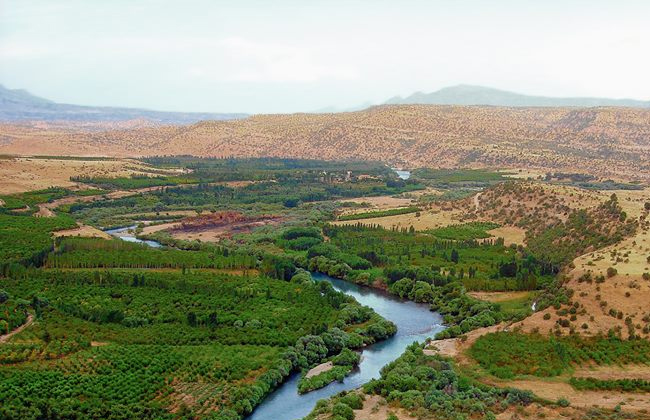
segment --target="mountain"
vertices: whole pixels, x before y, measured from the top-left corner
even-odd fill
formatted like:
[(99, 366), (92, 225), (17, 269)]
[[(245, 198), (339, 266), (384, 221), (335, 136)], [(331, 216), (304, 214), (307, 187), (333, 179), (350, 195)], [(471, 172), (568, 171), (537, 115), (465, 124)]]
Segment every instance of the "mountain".
[(389, 99), (385, 104), (423, 104), (446, 105), (478, 105), (520, 107), (587, 107), (612, 106), (629, 107), (650, 108), (650, 101), (644, 101), (629, 99), (617, 99), (582, 97), (571, 97), (563, 98), (526, 95), (487, 87), (468, 85), (456, 85), (458, 86), (447, 87), (431, 93), (417, 92), (405, 98), (399, 96)]
[(195, 113), (154, 111), (145, 109), (129, 108), (83, 106), (57, 103), (34, 95), (25, 90), (20, 89), (8, 89), (0, 84), (0, 121), (59, 121), (82, 122), (115, 122), (139, 119), (144, 119), (164, 124), (189, 124), (204, 120), (228, 120), (246, 118), (247, 114)]
[(407, 168), (425, 167), (530, 168), (548, 172), (586, 173), (614, 179), (640, 179), (650, 183), (650, 109), (614, 107), (587, 108), (547, 107), (520, 108), (487, 106), (383, 105), (356, 112), (316, 114), (253, 115), (246, 119), (227, 121), (204, 121), (186, 126), (170, 126), (88, 132), (59, 126), (55, 128), (21, 124), (0, 124), (0, 154), (139, 156), (188, 154), (198, 156), (227, 157), (285, 157), (334, 160), (353, 159), (375, 160)]

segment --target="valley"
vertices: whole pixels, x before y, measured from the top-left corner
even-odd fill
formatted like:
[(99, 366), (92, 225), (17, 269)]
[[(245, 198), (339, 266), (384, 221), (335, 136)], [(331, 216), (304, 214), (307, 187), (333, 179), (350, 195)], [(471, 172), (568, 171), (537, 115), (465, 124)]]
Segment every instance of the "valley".
[[(0, 207), (1, 275), (3, 304), (0, 370), (5, 413), (16, 413), (28, 406), (56, 412), (72, 405), (91, 419), (111, 416), (115, 406), (141, 418), (272, 419), (284, 414), (290, 418), (325, 419), (350, 416), (368, 420), (431, 418), (485, 412), (488, 418), (512, 418), (513, 412), (581, 419), (593, 414), (645, 419), (646, 341), (650, 333), (645, 304), (650, 275), (648, 229), (650, 189), (641, 184), (605, 184), (586, 187), (562, 177), (518, 178), (515, 171), (417, 168), (406, 180), (382, 163), (266, 158), (225, 159), (182, 157), (136, 159), (4, 158), (36, 181), (46, 166), (65, 168), (68, 179), (51, 177), (46, 189), (35, 183), (11, 184)], [(522, 347), (529, 350), (521, 360), (510, 353)], [(466, 400), (478, 392), (485, 397), (480, 404)], [(560, 359), (540, 356), (561, 348)], [(307, 379), (315, 366), (330, 366)]]

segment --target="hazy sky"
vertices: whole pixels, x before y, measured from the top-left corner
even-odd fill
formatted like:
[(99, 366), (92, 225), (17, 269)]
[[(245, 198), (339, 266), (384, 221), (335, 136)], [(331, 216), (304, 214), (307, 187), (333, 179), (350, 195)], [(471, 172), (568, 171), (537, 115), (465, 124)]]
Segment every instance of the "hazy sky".
[(477, 84), (527, 93), (557, 96), (600, 96), (650, 99), (650, 1), (492, 0), (367, 1), (307, 0), (294, 1), (142, 0), (0, 0), (0, 83), (11, 88), (25, 88), (38, 95), (61, 102), (92, 105), (134, 106), (165, 110), (231, 112), (277, 112), (310, 111), (329, 106), (348, 107), (367, 102), (379, 103), (395, 95), (407, 95), (415, 91), (433, 91), (452, 84)]

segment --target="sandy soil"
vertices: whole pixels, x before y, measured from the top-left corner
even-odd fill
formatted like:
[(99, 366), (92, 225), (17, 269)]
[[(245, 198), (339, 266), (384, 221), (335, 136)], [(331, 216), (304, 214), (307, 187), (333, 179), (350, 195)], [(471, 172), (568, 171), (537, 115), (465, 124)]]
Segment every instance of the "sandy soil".
[(105, 232), (95, 228), (91, 226), (84, 225), (80, 225), (78, 228), (58, 231), (52, 233), (56, 237), (93, 237), (107, 239), (113, 239), (110, 235)]
[(247, 232), (257, 227), (278, 224), (280, 219), (264, 218), (263, 219), (238, 222), (225, 225), (209, 226), (193, 228), (183, 228), (183, 221), (187, 220), (171, 222), (148, 226), (144, 227), (141, 234), (146, 235), (162, 231), (167, 231), (174, 238), (185, 240), (199, 240), (205, 242), (217, 242), (234, 234)]
[(33, 215), (36, 217), (54, 217), (55, 213), (46, 206), (44, 205), (39, 205), (38, 207), (38, 211)]
[(527, 291), (510, 291), (508, 292), (468, 292), (469, 295), (478, 299), (491, 302), (502, 302), (517, 299), (521, 299), (526, 298), (532, 293)]
[(542, 178), (546, 175), (547, 171), (537, 169), (519, 168), (515, 168), (513, 169), (505, 169), (497, 171), (503, 173), (505, 177), (515, 179), (521, 179), (525, 180)]
[(145, 226), (142, 230), (141, 234), (143, 235), (147, 235), (158, 232), (178, 227), (181, 224), (178, 222), (167, 222), (169, 223), (164, 223), (155, 225)]
[(526, 231), (521, 228), (513, 226), (503, 226), (496, 228), (486, 232), (490, 234), (495, 238), (503, 238), (506, 246), (512, 244), (521, 245), (525, 245), (525, 239)]
[(366, 395), (362, 409), (354, 411), (356, 420), (387, 420), (389, 413), (393, 413), (401, 420), (414, 420), (417, 418), (410, 415), (406, 410), (389, 406), (383, 397), (375, 395)]
[(85, 185), (70, 181), (70, 177), (83, 175), (115, 177), (128, 176), (132, 174), (148, 174), (148, 167), (137, 161), (130, 159), (108, 160), (104, 161), (86, 160), (40, 159), (23, 157), (25, 158), (0, 159), (0, 194), (9, 194), (42, 189), (54, 186), (83, 189), (89, 188)]
[(493, 384), (500, 387), (513, 387), (524, 390), (529, 390), (539, 397), (554, 402), (561, 398), (565, 398), (575, 407), (587, 408), (598, 406), (602, 408), (613, 409), (618, 405), (622, 403), (625, 411), (633, 411), (646, 410), (650, 409), (650, 399), (647, 395), (635, 393), (626, 393), (611, 391), (580, 391), (576, 390), (570, 385), (557, 379), (556, 380), (546, 379), (527, 379), (523, 380), (501, 381), (489, 381)]
[(337, 200), (338, 202), (342, 202), (362, 204), (367, 204), (367, 206), (356, 208), (345, 209), (341, 214), (352, 214), (361, 213), (374, 210), (385, 210), (403, 207), (408, 207), (416, 203), (415, 199), (391, 196), (379, 196), (377, 197), (363, 197)]
[[(650, 308), (647, 304), (650, 300), (650, 281), (643, 279), (643, 273), (650, 273), (650, 263), (647, 259), (650, 255), (650, 226), (638, 228), (636, 235), (611, 246), (577, 257), (573, 262), (574, 268), (566, 273), (569, 280), (565, 286), (575, 291), (572, 302), (577, 302), (581, 307), (572, 324), (578, 333), (589, 336), (602, 332), (606, 333), (610, 328), (621, 327), (624, 336), (628, 336), (624, 318), (631, 317), (636, 334), (649, 338), (650, 334), (644, 334), (641, 328), (647, 324), (642, 318), (650, 315)], [(619, 200), (629, 217), (637, 218), (645, 213), (643, 206), (646, 201), (650, 201), (649, 190), (617, 192)], [(534, 314), (520, 323), (525, 331), (536, 329), (545, 334), (554, 327), (559, 316), (550, 308)], [(610, 266), (618, 271), (614, 277), (607, 277), (607, 270)], [(580, 282), (580, 278), (590, 272), (592, 280)], [(610, 315), (610, 310), (623, 313), (621, 318)], [(605, 276), (605, 281), (599, 284), (595, 281), (596, 276)], [(545, 313), (550, 313), (552, 317), (548, 320), (542, 319)], [(606, 192), (608, 197), (612, 192)]]
[(305, 378), (310, 378), (312, 377), (328, 371), (332, 369), (334, 366), (333, 364), (330, 360), (329, 362), (325, 362), (320, 364), (309, 370), (305, 376)]
[(503, 323), (502, 324), (494, 325), (489, 327), (477, 329), (465, 334), (465, 338), (464, 342), (460, 337), (441, 340), (433, 340), (423, 352), (430, 355), (439, 354), (442, 356), (454, 358), (457, 361), (465, 363), (473, 362), (463, 353), (468, 349), (469, 349), (476, 340), (483, 335), (493, 332), (508, 330), (509, 326)]
[(650, 365), (626, 365), (622, 366), (614, 365), (595, 365), (593, 366), (585, 366), (576, 369), (573, 374), (574, 377), (585, 377), (594, 378), (602, 380), (637, 379), (650, 380)]
[[(603, 408), (613, 409), (622, 402), (626, 411), (650, 410), (650, 398), (643, 394), (614, 392), (588, 391), (577, 391), (566, 382), (567, 377), (549, 378), (534, 378), (518, 380), (504, 381), (485, 375), (481, 380), (488, 384), (500, 387), (511, 387), (532, 391), (535, 395), (553, 402), (561, 398), (567, 398), (573, 407), (589, 408), (597, 405)], [(474, 360), (467, 356), (466, 352), (479, 337), (487, 333), (513, 328), (502, 324), (495, 326), (474, 330), (466, 335), (467, 339), (463, 342), (460, 338), (432, 341), (424, 354), (437, 354), (453, 358), (460, 366), (470, 366), (475, 365)], [(627, 375), (633, 368), (629, 367), (623, 371), (618, 367), (612, 366), (600, 371), (596, 370), (594, 375), (599, 375), (603, 377), (618, 375)], [(650, 367), (643, 367), (641, 375), (650, 375)], [(585, 368), (578, 371), (580, 375), (591, 372)]]

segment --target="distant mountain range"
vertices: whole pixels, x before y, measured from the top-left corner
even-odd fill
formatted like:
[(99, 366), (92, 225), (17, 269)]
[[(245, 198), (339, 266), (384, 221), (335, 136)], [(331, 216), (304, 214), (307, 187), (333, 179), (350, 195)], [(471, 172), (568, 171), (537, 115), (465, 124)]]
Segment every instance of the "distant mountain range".
[(456, 85), (458, 86), (447, 87), (431, 93), (417, 92), (404, 98), (397, 96), (388, 100), (385, 104), (421, 104), (444, 105), (480, 105), (514, 107), (587, 107), (610, 106), (650, 108), (650, 101), (644, 101), (629, 99), (619, 99), (584, 97), (569, 97), (565, 98), (537, 96), (531, 96), (487, 87), (468, 85)]
[(25, 90), (18, 90), (8, 89), (0, 84), (0, 121), (28, 121), (32, 120), (49, 121), (92, 122), (98, 121), (107, 122), (115, 122), (139, 119), (144, 119), (164, 124), (189, 124), (204, 120), (228, 120), (246, 118), (248, 114), (232, 113), (204, 113), (182, 112), (169, 112), (132, 108), (83, 106), (57, 103), (34, 95)]

